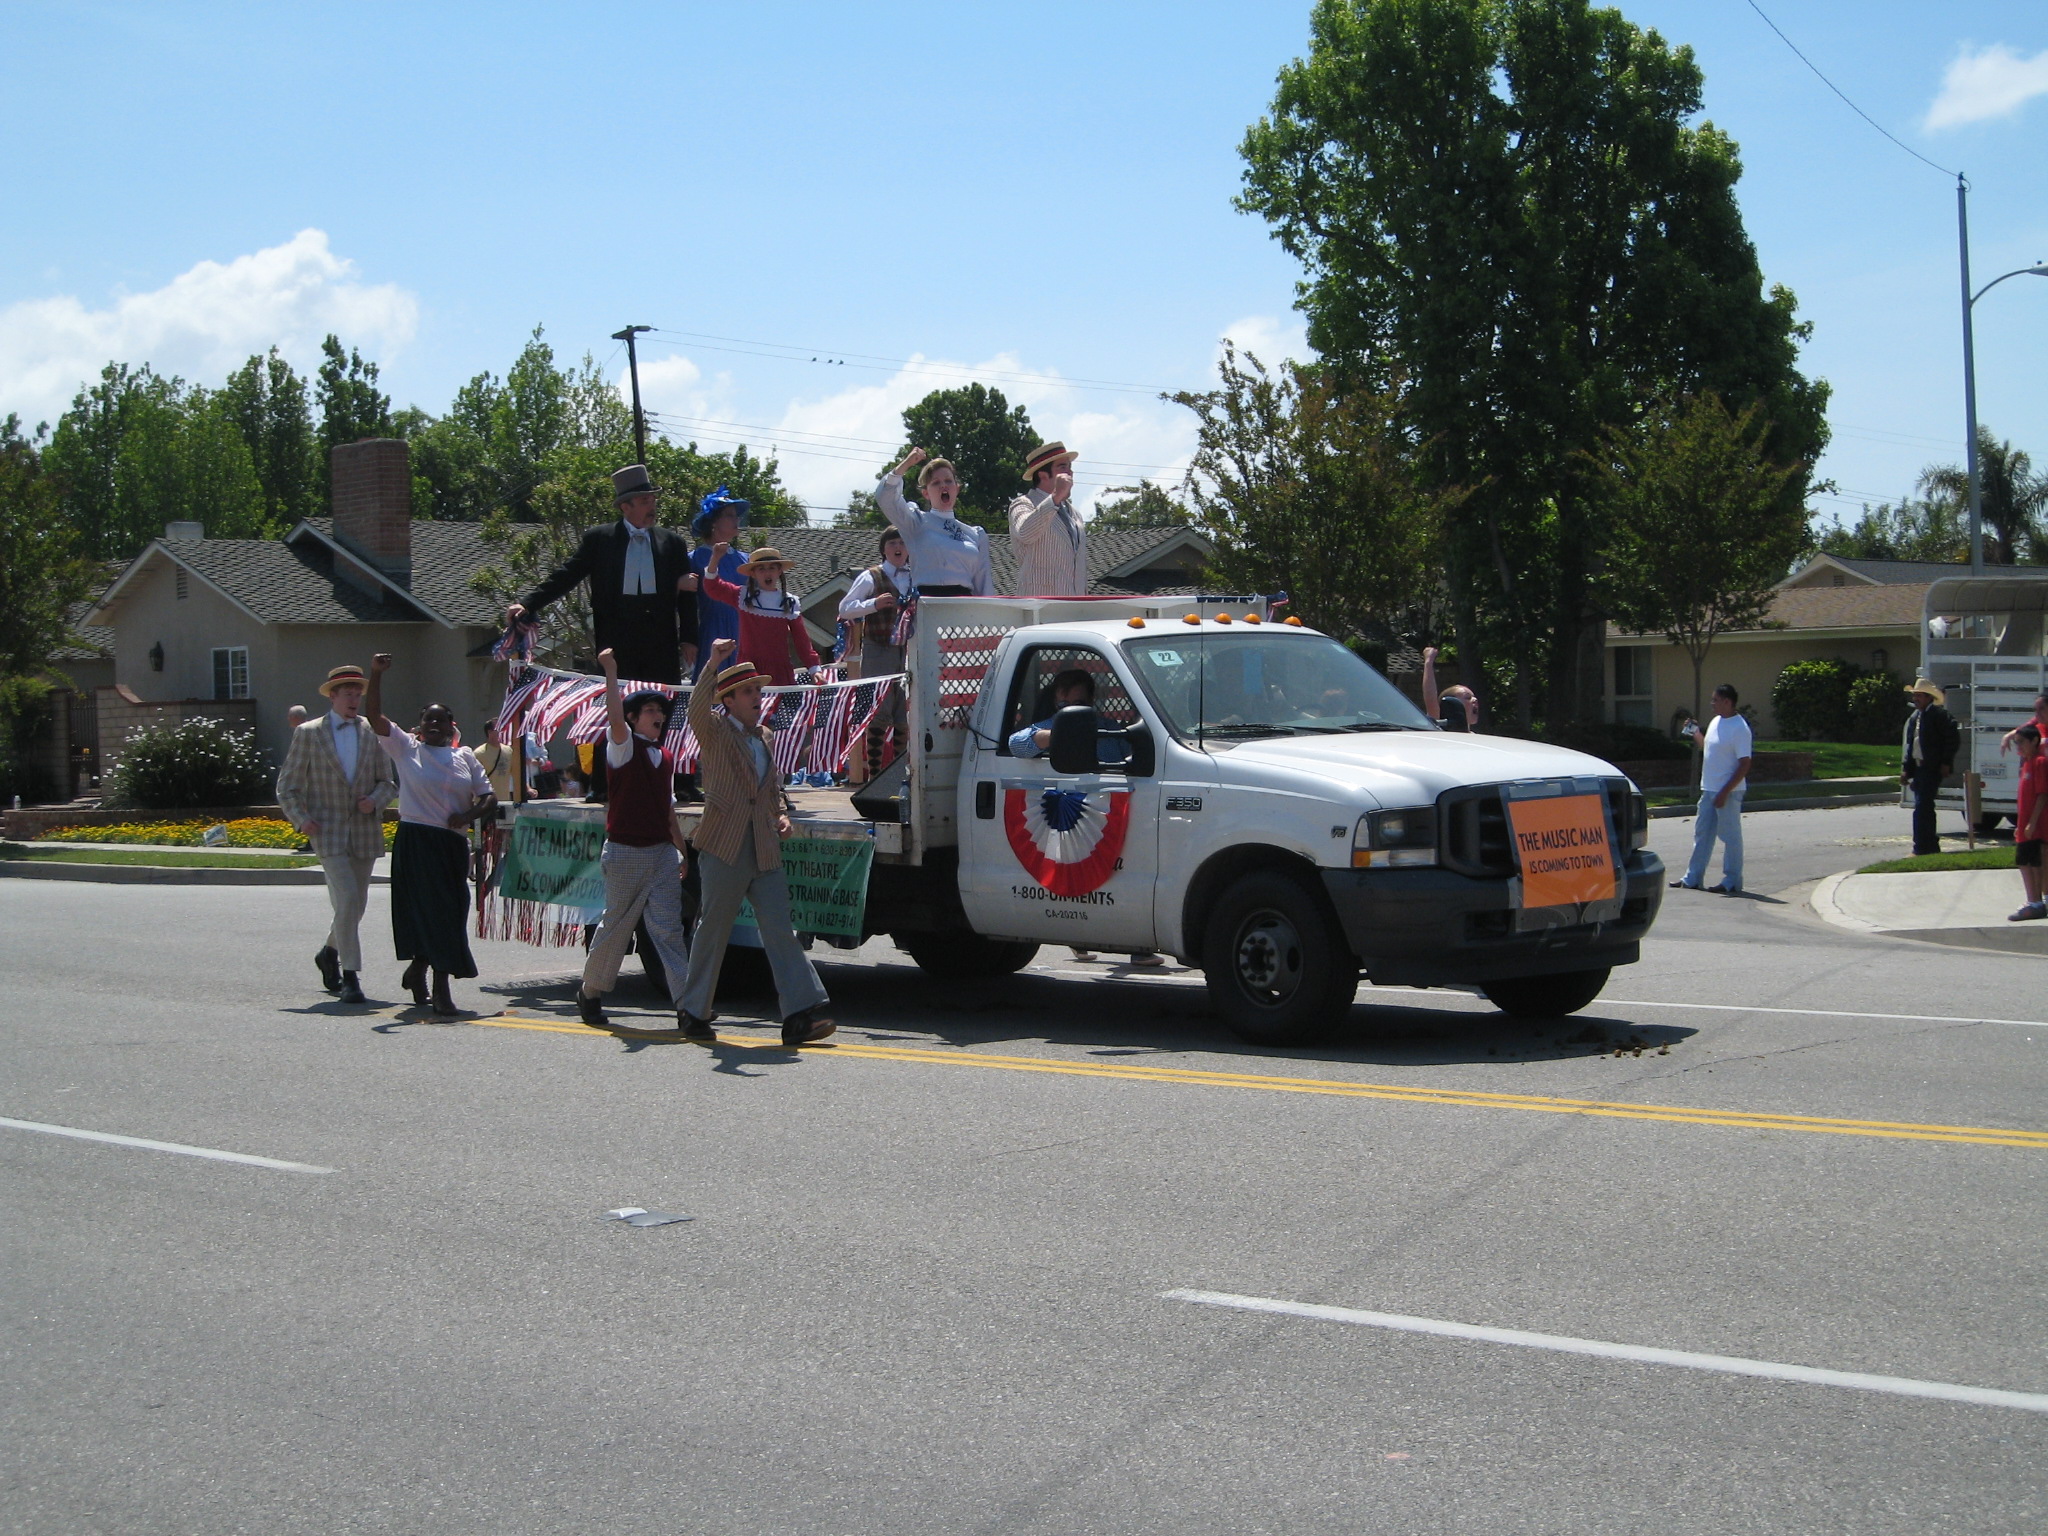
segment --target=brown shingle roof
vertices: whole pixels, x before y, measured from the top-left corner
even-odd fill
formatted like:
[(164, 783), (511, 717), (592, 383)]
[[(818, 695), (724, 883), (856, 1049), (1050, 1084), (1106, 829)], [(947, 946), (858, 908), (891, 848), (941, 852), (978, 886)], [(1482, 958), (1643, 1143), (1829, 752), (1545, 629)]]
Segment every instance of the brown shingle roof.
[[(1767, 634), (1775, 630), (1794, 631), (1859, 628), (1918, 629), (1929, 583), (1916, 584), (1890, 584), (1874, 586), (1812, 587), (1782, 589), (1775, 594), (1768, 614), (1769, 628), (1729, 632), (1730, 636)], [(1612, 624), (1607, 631), (1611, 638), (1634, 638)]]

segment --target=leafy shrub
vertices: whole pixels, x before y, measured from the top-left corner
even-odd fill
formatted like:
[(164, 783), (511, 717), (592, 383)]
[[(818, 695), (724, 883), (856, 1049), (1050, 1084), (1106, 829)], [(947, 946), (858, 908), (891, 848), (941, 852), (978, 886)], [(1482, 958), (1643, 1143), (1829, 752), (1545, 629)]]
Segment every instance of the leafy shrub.
[(270, 776), (250, 730), (227, 727), (216, 721), (198, 719), (146, 729), (127, 740), (111, 776), (111, 791), (117, 803), (156, 810), (246, 804), (267, 790)]
[(44, 768), (24, 761), (26, 746), (46, 734), (52, 722), (51, 686), (39, 679), (24, 677), (0, 678), (0, 805), (9, 805), (17, 794), (27, 803), (57, 799), (56, 786), (50, 774)]
[(1849, 692), (1862, 670), (1853, 664), (1835, 658), (1819, 658), (1792, 663), (1782, 670), (1772, 688), (1772, 701), (1781, 737), (1805, 741), (1848, 741), (1850, 727)]
[(1674, 740), (1653, 727), (1618, 724), (1602, 724), (1593, 726), (1566, 727), (1553, 731), (1546, 727), (1537, 729), (1536, 738), (1597, 756), (1611, 762), (1654, 761), (1682, 761), (1691, 758), (1691, 749), (1687, 743)]
[(1867, 673), (1855, 679), (1847, 693), (1848, 734), (1841, 739), (1849, 742), (1876, 745), (1898, 745), (1902, 739), (1905, 720), (1911, 708), (1901, 677), (1888, 670)]

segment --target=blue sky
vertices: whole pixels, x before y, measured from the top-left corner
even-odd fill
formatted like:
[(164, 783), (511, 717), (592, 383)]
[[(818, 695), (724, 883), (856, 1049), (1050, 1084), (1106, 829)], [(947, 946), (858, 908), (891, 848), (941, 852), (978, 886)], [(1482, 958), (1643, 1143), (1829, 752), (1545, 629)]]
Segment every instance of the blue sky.
[[(101, 361), (121, 356), (213, 382), (243, 354), (277, 340), (303, 367), (332, 328), (379, 360), (396, 399), (438, 410), (471, 374), (503, 370), (536, 322), (563, 353), (624, 365), (608, 334), (631, 320), (664, 328), (643, 350), (645, 385), (676, 436), (779, 447), (786, 478), (819, 508), (838, 505), (898, 440), (900, 408), (930, 388), (981, 376), (1028, 404), (1041, 428), (1081, 449), (1084, 487), (1172, 475), (1188, 449), (1187, 415), (1150, 392), (1205, 385), (1225, 333), (1269, 354), (1298, 344), (1291, 263), (1258, 221), (1234, 212), (1238, 141), (1306, 40), (1307, 4), (567, 6), (15, 4), (0, 61), (0, 131), (10, 149), (10, 215), (0, 233), (0, 410), (51, 419)], [(1696, 50), (1706, 74), (1707, 114), (1743, 147), (1742, 207), (1768, 279), (1790, 284), (1816, 328), (1805, 364), (1834, 384), (1833, 510), (1904, 493), (1928, 460), (1960, 458), (1962, 422), (1954, 186), (1859, 122), (1770, 32), (1744, 0), (1631, 0), (1625, 14)], [(1867, 111), (1931, 160), (1970, 172), (1976, 280), (2048, 257), (2048, 7), (2029, 1), (1766, 0), (1765, 11)], [(2017, 278), (1978, 305), (1980, 415), (2048, 462), (2048, 279)]]

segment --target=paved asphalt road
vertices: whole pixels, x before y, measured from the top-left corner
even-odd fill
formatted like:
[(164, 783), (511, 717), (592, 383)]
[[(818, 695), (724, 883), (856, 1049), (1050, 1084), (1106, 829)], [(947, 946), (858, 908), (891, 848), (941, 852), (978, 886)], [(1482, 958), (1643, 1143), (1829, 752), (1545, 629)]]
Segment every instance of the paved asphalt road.
[[(1570, 1023), (1517, 1026), (1462, 993), (1361, 992), (1354, 1038), (1321, 1053), (1245, 1050), (1204, 1017), (1191, 975), (1132, 978), (1047, 953), (1022, 977), (949, 989), (926, 982), (884, 943), (829, 967), (844, 1048), (787, 1056), (732, 1003), (722, 1026), (755, 1042), (708, 1050), (573, 1032), (567, 953), (488, 944), (462, 996), (506, 1016), (437, 1026), (394, 1006), (348, 1011), (311, 987), (320, 891), (0, 882), (0, 1116), (321, 1166), (310, 1174), (0, 1128), (0, 1529), (10, 1533), (927, 1532), (2039, 1532), (2047, 1518), (2048, 1397), (1985, 1405), (1170, 1300), (1188, 1289), (2015, 1393), (2048, 1394), (2043, 1196), (2048, 1190), (2048, 1018), (2040, 960), (1857, 937), (1801, 915), (1799, 883), (1890, 853), (1902, 816), (1876, 808), (1749, 817), (1751, 898), (1674, 895), (1640, 963)], [(600, 1216), (626, 1204), (691, 1214), (691, 1223), (634, 1230)], [(1655, 842), (1671, 860), (1691, 823), (1657, 821)], [(1639, 1107), (1636, 1113), (1566, 1113), (1560, 1099)], [(372, 996), (396, 997), (394, 965), (371, 967)]]

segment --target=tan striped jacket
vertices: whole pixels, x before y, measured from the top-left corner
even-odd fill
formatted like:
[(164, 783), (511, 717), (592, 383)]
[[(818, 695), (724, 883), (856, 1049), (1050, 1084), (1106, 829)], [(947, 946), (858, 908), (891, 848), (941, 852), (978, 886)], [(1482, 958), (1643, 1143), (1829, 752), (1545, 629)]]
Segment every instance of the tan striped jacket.
[[(383, 854), (382, 811), (394, 799), (397, 788), (392, 761), (379, 746), (366, 720), (357, 719), (358, 751), (353, 781), (344, 778), (326, 715), (307, 720), (293, 731), (276, 787), (280, 808), (296, 827), (315, 820), (320, 828), (310, 839), (316, 854), (372, 858)], [(372, 815), (360, 812), (356, 801), (367, 796), (378, 808)]]
[(703, 811), (690, 840), (696, 848), (727, 863), (738, 864), (750, 842), (756, 870), (766, 873), (781, 866), (781, 839), (776, 820), (787, 809), (780, 778), (773, 765), (773, 732), (763, 725), (753, 730), (769, 752), (769, 768), (765, 777), (757, 776), (753, 755), (746, 742), (747, 731), (734, 718), (716, 712), (712, 675), (708, 666), (705, 675), (692, 690), (687, 716), (700, 750), (699, 779), (704, 798)]

